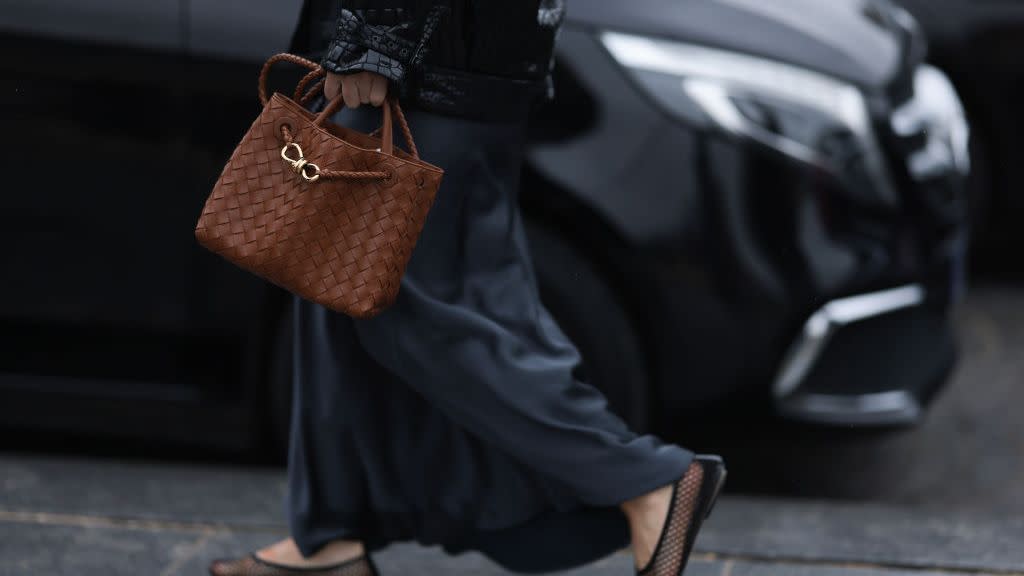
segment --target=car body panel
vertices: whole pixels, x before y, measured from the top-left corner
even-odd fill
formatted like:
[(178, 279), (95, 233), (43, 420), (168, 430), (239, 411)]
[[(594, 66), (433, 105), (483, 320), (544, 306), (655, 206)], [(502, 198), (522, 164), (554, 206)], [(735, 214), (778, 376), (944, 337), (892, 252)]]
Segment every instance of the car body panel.
[[(283, 50), (300, 5), (269, 0), (194, 4), (185, 0), (128, 5), (122, 0), (1, 0), (0, 49), (24, 55), (3, 62), (0, 87), (24, 113), (13, 119), (23, 155), (4, 158), (13, 177), (10, 211), (18, 216), (0, 235), (5, 245), (25, 248), (0, 255), (0, 264), (8, 273), (0, 316), (0, 334), (13, 343), (0, 353), (0, 423), (25, 429), (87, 432), (182, 442), (231, 450), (265, 447), (272, 398), (281, 398), (274, 362), (287, 331), (286, 294), (202, 251), (191, 236), (195, 218), (224, 160), (258, 111), (254, 81), (263, 57)], [(898, 31), (858, 16), (866, 1), (787, 0), (784, 11), (747, 0), (572, 2), (555, 72), (559, 98), (541, 110), (527, 157), (524, 203), (531, 218), (548, 218), (595, 262), (639, 327), (662, 425), (726, 399), (765, 399), (788, 348), (809, 315), (835, 297), (924, 279), (918, 260), (894, 257), (920, 247), (914, 229), (883, 217), (853, 243), (819, 214), (857, 205), (856, 194), (824, 184), (821, 172), (707, 126), (697, 128), (671, 117), (636, 85), (601, 45), (594, 32), (607, 28), (670, 37), (782, 61), (842, 77), (885, 101), (888, 86), (908, 79)]]
[[(585, 211), (604, 224), (630, 256), (608, 262), (609, 242), (592, 245), (593, 259), (603, 261), (641, 320), (656, 380), (662, 426), (701, 412), (710, 403), (767, 394), (768, 383), (782, 377), (805, 324), (821, 308), (859, 294), (887, 294), (887, 290), (912, 285), (924, 295), (907, 314), (894, 308), (895, 326), (886, 314), (839, 328), (841, 344), (850, 354), (820, 353), (820, 363), (804, 374), (830, 396), (799, 397), (786, 415), (857, 426), (907, 424), (920, 418), (920, 404), (941, 384), (953, 360), (945, 314), (963, 283), (963, 205), (933, 210), (930, 205), (946, 185), (961, 199), (962, 173), (948, 165), (936, 181), (916, 183), (890, 149), (889, 167), (898, 193), (888, 204), (875, 201), (871, 186), (854, 173), (830, 173), (739, 136), (676, 117), (648, 95), (602, 46), (599, 36), (604, 27), (571, 26), (561, 35), (555, 88), (571, 95), (537, 115), (536, 125), (563, 123), (572, 127), (536, 140), (528, 149), (528, 164), (546, 186), (537, 194), (569, 197), (562, 219)], [(892, 354), (874, 370), (850, 370), (841, 378), (831, 362), (871, 364), (873, 327), (886, 326), (889, 334), (905, 334), (907, 347), (898, 337), (886, 346)], [(879, 90), (872, 115), (884, 145), (906, 148), (892, 132), (888, 117), (907, 103)], [(884, 376), (901, 355), (920, 354), (936, 361), (920, 363), (921, 370), (888, 379)], [(914, 398), (914, 402), (894, 409), (857, 411), (867, 400), (897, 396)], [(902, 382), (914, 391), (884, 396), (871, 382)], [(872, 397), (835, 399), (835, 389), (863, 389)], [(939, 326), (926, 336), (911, 329), (923, 324)], [(558, 219), (544, 203), (537, 218)], [(677, 41), (700, 42), (677, 33)], [(902, 66), (913, 65), (913, 59), (902, 58)]]
[(638, 32), (758, 55), (828, 73), (870, 89), (883, 89), (900, 70), (903, 49), (900, 31), (895, 23), (873, 20), (864, 14), (886, 3), (873, 0), (781, 0), (770, 2), (758, 0), (637, 0), (629, 3), (628, 8), (613, 0), (590, 0), (569, 3), (568, 21), (570, 25), (602, 29)]
[[(197, 245), (191, 230), (211, 184), (240, 134), (259, 110), (255, 94), (256, 62), (189, 58), (187, 2), (126, 3), (119, 0), (8, 2), (4, 2), (0, 47), (21, 57), (5, 59), (0, 85), (18, 110), (8, 128), (18, 134), (18, 153), (4, 156), (9, 179), (8, 210), (20, 217), (9, 220), (0, 235), (7, 246), (20, 246), (0, 256), (0, 264), (6, 271), (0, 314), (0, 332), (7, 343), (0, 353), (0, 423), (27, 428), (178, 441), (225, 450), (241, 450), (265, 439), (259, 421), (266, 402), (266, 352), (282, 295), (251, 275), (229, 266)], [(287, 48), (278, 34), (276, 50)]]
[(1, 0), (0, 5), (0, 30), (15, 31), (20, 35), (55, 38), (96, 43), (140, 47), (158, 50), (173, 51), (180, 49), (185, 41), (182, 0), (156, 0), (141, 2), (126, 0), (79, 1), (75, 0)]

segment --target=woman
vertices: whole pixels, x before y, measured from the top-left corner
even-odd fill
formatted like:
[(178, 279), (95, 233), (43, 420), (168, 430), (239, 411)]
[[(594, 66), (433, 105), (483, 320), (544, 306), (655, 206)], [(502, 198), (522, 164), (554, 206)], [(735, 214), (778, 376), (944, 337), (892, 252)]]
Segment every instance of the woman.
[(349, 109), (338, 121), (366, 130), (373, 128), (386, 95), (395, 90), (404, 102), (422, 157), (444, 169), (446, 174), (393, 306), (375, 318), (357, 321), (295, 298), (295, 396), (289, 460), (288, 514), (291, 537), (239, 559), (214, 561), (210, 569), (215, 576), (306, 574), (358, 576), (377, 574), (368, 553), (399, 539), (441, 545), (448, 553), (477, 549), (513, 571), (548, 571), (583, 564), (631, 543), (638, 573), (662, 576), (681, 574), (694, 539), (725, 478), (724, 466), (718, 457), (697, 457), (682, 448), (634, 433), (610, 411), (598, 390), (572, 377), (580, 356), (541, 304), (516, 200), (527, 111), (537, 98), (548, 94), (552, 49), (564, 9), (561, 0), (524, 0), (515, 2), (380, 0), (308, 1), (295, 40), (295, 50), (317, 56), (329, 72), (323, 97), (341, 95)]

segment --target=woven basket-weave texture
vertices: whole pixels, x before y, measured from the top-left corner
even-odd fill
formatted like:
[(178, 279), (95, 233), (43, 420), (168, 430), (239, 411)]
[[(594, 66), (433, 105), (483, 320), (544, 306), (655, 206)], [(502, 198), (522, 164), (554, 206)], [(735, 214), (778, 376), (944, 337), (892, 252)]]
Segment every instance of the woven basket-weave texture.
[[(226, 164), (202, 211), (195, 232), (198, 242), (224, 258), (300, 296), (356, 318), (378, 314), (396, 299), (400, 282), (442, 178), (443, 171), (395, 147), (392, 155), (380, 151), (382, 139), (326, 122), (317, 126), (314, 114), (278, 92), (271, 97)], [(321, 178), (309, 183), (280, 154), (287, 142), (284, 133), (301, 148), (303, 157), (324, 171), (385, 172), (388, 178)]]

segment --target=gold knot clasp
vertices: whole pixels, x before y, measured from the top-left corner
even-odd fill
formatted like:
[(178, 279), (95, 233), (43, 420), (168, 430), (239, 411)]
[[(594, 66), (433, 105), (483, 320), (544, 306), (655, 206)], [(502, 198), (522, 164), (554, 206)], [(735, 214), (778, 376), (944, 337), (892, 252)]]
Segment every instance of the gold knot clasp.
[[(292, 168), (296, 174), (301, 175), (307, 182), (315, 182), (320, 176), (320, 168), (315, 164), (307, 161), (304, 157), (301, 147), (297, 144), (293, 142), (285, 145), (281, 151), (281, 156)], [(293, 149), (297, 155), (297, 159), (289, 156), (289, 149)]]

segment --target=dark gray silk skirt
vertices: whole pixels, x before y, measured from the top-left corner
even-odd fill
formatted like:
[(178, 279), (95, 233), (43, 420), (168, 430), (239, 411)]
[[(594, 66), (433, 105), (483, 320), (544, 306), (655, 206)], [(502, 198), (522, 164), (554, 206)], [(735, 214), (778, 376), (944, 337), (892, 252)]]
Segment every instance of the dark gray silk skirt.
[[(572, 377), (580, 355), (541, 304), (516, 199), (525, 129), (521, 125), (480, 123), (417, 112), (408, 115), (422, 158), (445, 169), (445, 176), (393, 307), (373, 319), (355, 320), (294, 297), (295, 383), (287, 504), (291, 534), (306, 556), (333, 539), (362, 539), (372, 550), (402, 539), (443, 546), (449, 553), (477, 549), (513, 571), (549, 571), (589, 562), (628, 544), (628, 528), (617, 504), (677, 480), (693, 458), (688, 451), (630, 431), (623, 421), (607, 410), (605, 399), (596, 389)], [(338, 121), (368, 131), (376, 126), (379, 110), (340, 114)]]

